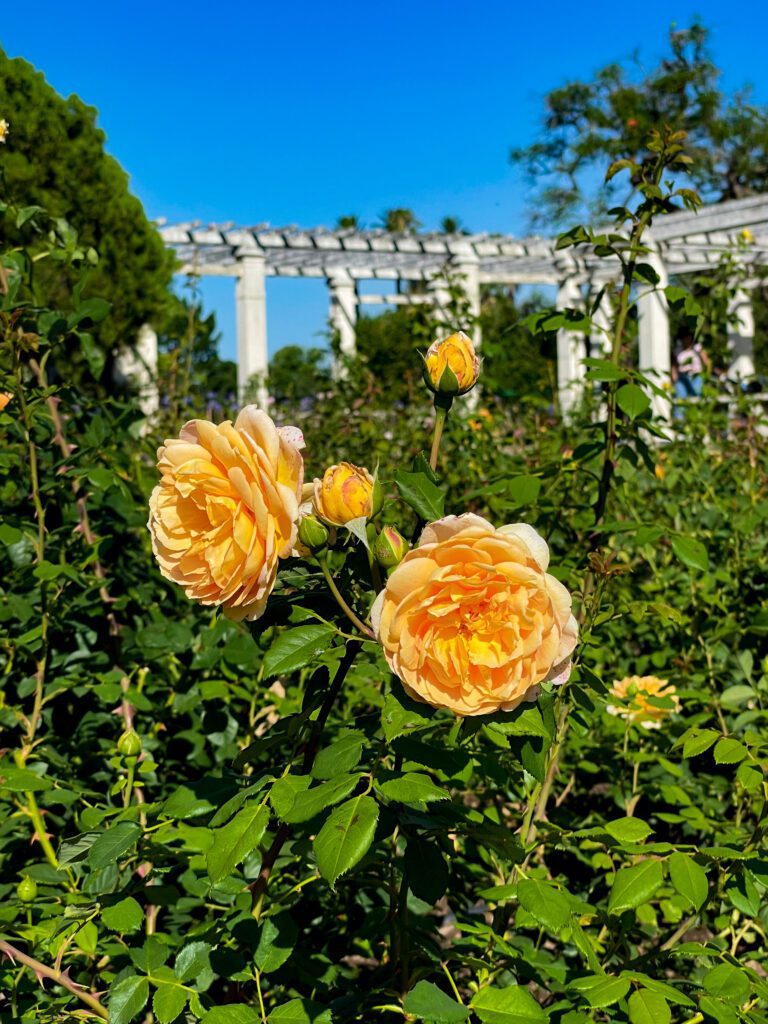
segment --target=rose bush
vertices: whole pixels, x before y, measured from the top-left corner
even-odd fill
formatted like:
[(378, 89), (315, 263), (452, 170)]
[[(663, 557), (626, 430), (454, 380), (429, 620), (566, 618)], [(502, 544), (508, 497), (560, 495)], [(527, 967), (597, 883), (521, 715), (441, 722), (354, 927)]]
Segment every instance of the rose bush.
[[(33, 289), (32, 262), (56, 256), (75, 270), (84, 259), (75, 239), (35, 209), (26, 218), (10, 205), (1, 215), (20, 221), (25, 245), (2, 251), (0, 393), (13, 395), (0, 413), (0, 662), (2, 670), (0, 781), (0, 1017), (25, 1024), (86, 1019), (166, 1024), (350, 1024), (373, 1021), (587, 1024), (762, 1024), (768, 1013), (765, 850), (768, 668), (765, 562), (768, 557), (768, 461), (761, 408), (740, 395), (733, 411), (706, 395), (674, 435), (644, 404), (655, 385), (616, 355), (591, 361), (588, 373), (604, 386), (564, 423), (536, 402), (511, 409), (477, 384), (483, 416), (415, 404), (394, 410), (351, 376), (309, 409), (272, 408), (273, 422), (301, 424), (308, 479), (345, 460), (379, 467), (384, 506), (351, 529), (323, 526), (281, 558), (263, 616), (237, 623), (162, 576), (152, 554), (145, 509), (158, 482), (154, 449), (182, 427), (170, 418), (148, 425), (131, 402), (99, 403), (62, 383), (61, 351), (87, 343), (92, 317), (109, 314), (83, 287), (72, 310), (43, 310)], [(542, 681), (540, 695), (511, 709), (466, 716), (410, 698), (391, 670), (369, 616), (378, 597), (443, 545), (418, 542), (426, 524), (469, 513), (491, 524), (525, 523), (513, 536), (484, 525), (469, 546), (445, 542), (451, 559), (411, 593), (414, 609), (457, 567), (452, 625), (478, 626), (466, 597), (473, 572), (484, 598), (475, 612), (509, 602), (502, 627), (529, 643), (519, 677), (548, 672), (556, 637), (572, 639), (562, 588), (571, 596), (580, 631), (568, 682)], [(272, 432), (255, 455), (256, 432), (225, 445), (202, 476), (234, 504), (209, 502), (195, 469), (167, 507), (197, 497), (183, 542), (192, 548), (220, 521), (245, 552), (260, 522), (253, 487), (273, 496)], [(669, 709), (657, 730), (611, 712), (610, 680), (660, 678), (676, 693), (648, 706)], [(634, 219), (622, 255), (629, 306), (648, 284)], [(556, 310), (530, 324), (539, 339), (575, 320), (575, 311)], [(251, 499), (223, 472), (235, 453)], [(671, 203), (656, 183), (643, 214)], [(647, 166), (628, 169), (642, 182), (660, 155), (652, 149)], [(286, 554), (295, 521), (278, 526)], [(484, 638), (481, 652), (513, 653)], [(285, 491), (299, 495), (295, 470)]]

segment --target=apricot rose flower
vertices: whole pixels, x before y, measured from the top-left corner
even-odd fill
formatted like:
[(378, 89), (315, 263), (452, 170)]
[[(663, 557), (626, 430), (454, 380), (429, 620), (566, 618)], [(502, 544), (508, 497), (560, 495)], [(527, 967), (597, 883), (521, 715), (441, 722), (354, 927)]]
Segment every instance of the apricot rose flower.
[[(680, 703), (675, 686), (667, 681), (654, 676), (630, 676), (614, 682), (609, 693), (618, 702), (607, 706), (607, 710), (610, 714), (618, 716), (647, 729), (658, 729), (665, 718), (673, 712), (679, 710)], [(652, 703), (655, 699), (660, 703)]]
[(570, 656), (577, 642), (577, 624), (571, 612), (571, 596), (563, 585), (546, 572), (549, 560), (548, 546), (530, 525), (520, 523), (496, 528), (476, 514), (446, 517), (425, 527), (417, 547), (410, 551), (390, 576), (372, 609), (372, 622), (387, 661), (412, 698), (466, 716), (512, 710), (524, 700), (536, 700), (542, 681), (565, 682), (570, 670)]
[(269, 416), (252, 405), (242, 409), (233, 425), (229, 420), (217, 425), (204, 420), (192, 420), (183, 427), (178, 438), (168, 439), (158, 451), (158, 467), (163, 477), (151, 495), (149, 523), (153, 549), (163, 576), (184, 588), (188, 597), (206, 605), (219, 605), (232, 620), (255, 619), (262, 614), (275, 581), (279, 559), (291, 555), (296, 541), (298, 512), (303, 480), (302, 435), (295, 427), (277, 428)]

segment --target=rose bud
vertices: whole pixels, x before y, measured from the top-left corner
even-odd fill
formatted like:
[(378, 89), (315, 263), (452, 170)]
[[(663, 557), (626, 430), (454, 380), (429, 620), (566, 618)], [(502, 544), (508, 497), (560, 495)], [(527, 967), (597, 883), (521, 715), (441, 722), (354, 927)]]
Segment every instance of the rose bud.
[(33, 878), (26, 876), (18, 883), (16, 892), (18, 899), (25, 903), (32, 903), (36, 898), (38, 890), (37, 884)]
[(440, 340), (436, 340), (429, 348), (424, 359), (424, 378), (428, 388), (435, 393), (453, 397), (466, 394), (476, 385), (479, 375), (480, 363), (471, 340), (467, 335), (460, 331)]
[(134, 758), (138, 757), (142, 749), (142, 745), (141, 738), (132, 728), (122, 734), (119, 739), (117, 745), (118, 751), (123, 757), (130, 758)]
[(373, 555), (379, 565), (386, 569), (390, 569), (398, 565), (409, 551), (409, 545), (396, 528), (389, 526), (385, 526), (377, 538), (372, 549)]
[(318, 519), (315, 515), (309, 514), (302, 517), (299, 524), (298, 535), (299, 541), (311, 551), (317, 551), (326, 546), (329, 538), (329, 532), (325, 524)]
[(313, 503), (316, 514), (325, 522), (331, 525), (342, 526), (354, 519), (371, 517), (380, 508), (380, 495), (375, 494), (376, 482), (367, 469), (356, 466), (348, 462), (343, 462), (328, 468), (321, 479), (315, 479), (313, 487)]

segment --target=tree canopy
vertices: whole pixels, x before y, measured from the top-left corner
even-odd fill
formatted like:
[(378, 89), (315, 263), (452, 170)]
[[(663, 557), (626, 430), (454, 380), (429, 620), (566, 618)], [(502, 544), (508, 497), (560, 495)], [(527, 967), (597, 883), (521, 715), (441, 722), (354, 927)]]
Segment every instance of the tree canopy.
[[(144, 321), (161, 328), (178, 303), (170, 288), (175, 260), (149, 221), (138, 198), (130, 193), (128, 175), (114, 158), (105, 152), (106, 135), (97, 125), (97, 111), (75, 95), (63, 99), (38, 71), (23, 59), (11, 58), (0, 48), (0, 114), (11, 124), (3, 159), (6, 196), (22, 206), (41, 205), (54, 217), (63, 218), (77, 231), (80, 245), (97, 249), (100, 262), (91, 270), (84, 294), (101, 296), (111, 302), (111, 315), (98, 327), (97, 342), (107, 350), (132, 341)], [(48, 294), (64, 305), (75, 283), (59, 264), (54, 268), (47, 264), (40, 268)]]
[(730, 96), (720, 90), (720, 73), (709, 50), (709, 30), (696, 20), (687, 28), (669, 30), (668, 51), (650, 71), (644, 70), (637, 56), (627, 65), (612, 63), (598, 71), (589, 81), (571, 81), (546, 95), (541, 138), (531, 145), (513, 150), (510, 158), (523, 169), (535, 190), (532, 219), (534, 224), (564, 226), (574, 217), (604, 216), (608, 208), (629, 201), (625, 177), (604, 184), (601, 170), (618, 158), (641, 159), (649, 130), (665, 124), (688, 133), (686, 149), (692, 158), (690, 181), (709, 203), (741, 197), (768, 189), (768, 110), (752, 102), (748, 88)]

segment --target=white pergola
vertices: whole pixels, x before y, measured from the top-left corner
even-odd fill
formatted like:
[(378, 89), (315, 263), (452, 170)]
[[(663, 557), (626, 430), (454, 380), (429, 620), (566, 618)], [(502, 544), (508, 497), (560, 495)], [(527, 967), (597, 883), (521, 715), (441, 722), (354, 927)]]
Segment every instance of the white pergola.
[[(355, 327), (359, 308), (365, 304), (431, 302), (441, 314), (449, 302), (446, 278), (460, 280), (472, 312), (479, 312), (481, 286), (535, 284), (557, 286), (557, 307), (578, 308), (616, 275), (616, 262), (595, 258), (584, 245), (557, 251), (554, 239), (539, 237), (520, 238), (494, 234), (390, 233), (383, 230), (273, 228), (265, 224), (247, 228), (187, 223), (162, 226), (159, 232), (181, 261), (180, 274), (232, 276), (236, 283), (238, 382), (241, 393), (254, 375), (264, 380), (268, 365), (266, 287), (267, 276), (320, 278), (328, 282), (331, 322), (339, 337), (343, 354), (355, 354)], [(640, 370), (665, 376), (670, 370), (670, 336), (664, 289), (671, 275), (695, 273), (718, 265), (726, 251), (746, 266), (768, 265), (768, 196), (757, 196), (708, 206), (697, 213), (681, 212), (657, 218), (650, 237), (650, 261), (661, 279), (657, 288), (638, 288)], [(588, 341), (582, 333), (561, 331), (558, 336), (558, 380), (562, 407), (566, 412), (578, 398), (584, 380), (583, 356), (603, 349), (605, 334), (598, 329), (607, 316), (607, 307), (597, 311), (595, 336)], [(752, 343), (754, 328), (749, 289), (752, 283), (748, 269), (732, 303), (738, 322), (729, 338), (733, 356), (732, 372), (744, 378), (753, 374)], [(386, 295), (365, 292), (365, 281), (424, 282), (424, 292), (397, 291)]]

